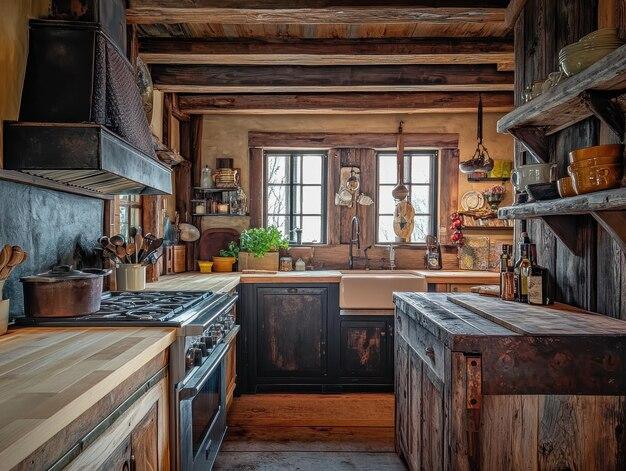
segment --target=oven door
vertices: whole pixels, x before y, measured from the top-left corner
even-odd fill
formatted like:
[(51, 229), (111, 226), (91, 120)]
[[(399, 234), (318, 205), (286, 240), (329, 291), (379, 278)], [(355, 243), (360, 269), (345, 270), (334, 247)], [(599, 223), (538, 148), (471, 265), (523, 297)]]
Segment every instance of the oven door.
[(218, 347), (202, 366), (193, 372), (178, 391), (178, 427), (180, 458), (180, 466), (183, 471), (210, 470), (215, 460), (226, 431), (226, 373), (224, 363), (224, 357), (228, 350), (228, 345), (221, 345), (222, 349)]

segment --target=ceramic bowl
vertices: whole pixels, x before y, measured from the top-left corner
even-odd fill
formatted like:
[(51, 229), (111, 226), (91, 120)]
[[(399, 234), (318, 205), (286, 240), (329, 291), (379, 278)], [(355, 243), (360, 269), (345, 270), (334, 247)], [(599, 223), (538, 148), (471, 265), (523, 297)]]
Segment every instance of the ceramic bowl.
[(550, 200), (559, 198), (559, 194), (556, 183), (552, 182), (551, 183), (547, 183), (531, 184), (526, 186), (526, 190), (533, 200), (538, 201), (546, 200)]
[(591, 166), (585, 166), (578, 168), (567, 167), (572, 179), (574, 189), (577, 194), (582, 194), (611, 189), (620, 187), (623, 174), (623, 164), (607, 164), (609, 165)]
[(566, 177), (560, 178), (557, 182), (557, 186), (559, 195), (563, 198), (569, 197), (576, 196), (576, 193), (573, 186), (572, 179), (569, 175)]
[(212, 261), (208, 261), (198, 260), (197, 262), (201, 273), (211, 273), (212, 271), (213, 262)]
[(584, 160), (577, 161), (570, 164), (570, 167), (577, 170), (584, 167), (613, 165), (616, 164), (623, 165), (622, 158), (621, 156), (617, 157), (604, 156), (600, 157), (596, 157)]
[(605, 48), (596, 48), (589, 50), (574, 51), (566, 54), (560, 59), (560, 64), (561, 68), (566, 75), (571, 76), (575, 75), (585, 70), (595, 63), (615, 50), (617, 48), (607, 47)]
[(614, 159), (614, 162), (607, 161), (604, 163), (619, 163), (623, 155), (623, 146), (620, 144), (611, 144), (609, 145), (602, 145), (583, 148), (574, 150), (569, 153), (569, 157), (570, 163), (575, 163), (586, 160), (596, 158), (601, 158)]
[(601, 40), (619, 40), (618, 29), (616, 28), (602, 28), (588, 34), (579, 40), (580, 43), (592, 43)]

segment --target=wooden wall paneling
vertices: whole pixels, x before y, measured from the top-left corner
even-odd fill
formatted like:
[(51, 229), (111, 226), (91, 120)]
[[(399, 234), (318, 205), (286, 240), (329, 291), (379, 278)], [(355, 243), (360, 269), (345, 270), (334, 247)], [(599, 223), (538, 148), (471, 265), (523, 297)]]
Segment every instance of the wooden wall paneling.
[[(249, 147), (276, 148), (280, 149), (289, 148), (317, 148), (321, 149), (338, 148), (372, 148), (376, 149), (385, 148), (395, 149), (397, 137), (395, 133), (296, 133), (274, 132), (248, 132), (248, 143)], [(452, 148), (458, 148), (459, 135), (455, 133), (404, 133), (404, 139), (405, 147)]]
[(340, 220), (341, 214), (341, 208), (335, 205), (335, 194), (339, 191), (340, 181), (341, 158), (340, 149), (333, 148), (328, 151), (327, 174), (327, 241), (328, 245), (335, 245), (340, 243), (340, 230), (341, 224)]
[(447, 244), (452, 243), (450, 239), (451, 233), (449, 229), (450, 223), (450, 215), (458, 209), (459, 153), (459, 149), (450, 148), (441, 150), (440, 155), (439, 192), (438, 227), (439, 239), (442, 244)]
[(249, 167), (249, 175), (250, 189), (249, 201), (250, 227), (263, 227), (264, 223), (264, 177), (265, 173), (263, 153), (263, 149), (256, 147), (249, 149), (249, 156), (250, 160)]
[[(339, 242), (342, 244), (349, 244), (351, 239), (351, 222), (353, 217), (357, 215), (357, 209), (355, 204), (353, 207), (340, 206), (340, 219)], [(358, 149), (352, 148), (340, 149), (339, 156), (340, 154), (340, 166), (342, 167), (351, 166), (360, 167), (361, 164), (360, 155), (358, 155)], [(361, 248), (364, 249), (365, 245)]]
[[(180, 153), (186, 159), (174, 167), (176, 210), (179, 213), (181, 222), (192, 223), (193, 206), (191, 201), (193, 192), (192, 189), (193, 184), (192, 177), (193, 163), (189, 160), (191, 155), (191, 127), (189, 121), (180, 121)], [(191, 271), (195, 270), (194, 250), (193, 247), (195, 243), (191, 242), (184, 243), (186, 250), (186, 267), (187, 271)]]
[[(377, 189), (376, 184), (377, 180), (376, 153), (375, 149), (366, 149), (364, 148), (357, 151), (359, 155), (361, 174), (361, 180), (360, 191), (365, 194), (376, 200), (377, 196)], [(376, 204), (368, 206), (357, 205), (357, 213), (361, 222), (361, 242), (363, 251), (367, 247), (376, 244)]]

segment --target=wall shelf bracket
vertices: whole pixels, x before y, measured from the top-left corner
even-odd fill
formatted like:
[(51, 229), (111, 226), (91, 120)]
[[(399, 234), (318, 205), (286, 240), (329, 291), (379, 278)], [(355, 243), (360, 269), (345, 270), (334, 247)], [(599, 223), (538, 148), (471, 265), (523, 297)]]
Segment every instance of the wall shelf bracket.
[(538, 163), (544, 163), (549, 162), (550, 158), (548, 141), (544, 127), (540, 126), (520, 126), (509, 130), (510, 133), (526, 147), (529, 152)]
[(573, 216), (555, 215), (551, 216), (542, 216), (541, 218), (551, 230), (554, 234), (574, 255), (579, 256), (582, 254), (582, 250), (578, 241), (578, 218)]
[(606, 92), (587, 90), (580, 95), (580, 97), (591, 112), (608, 126), (619, 137), (620, 142), (624, 143), (625, 131), (626, 127), (625, 122), (624, 113), (618, 104), (613, 99), (620, 94), (612, 92)]
[(623, 251), (626, 251), (626, 211), (614, 210), (616, 211), (606, 211), (592, 212), (591, 214), (596, 221), (606, 230)]

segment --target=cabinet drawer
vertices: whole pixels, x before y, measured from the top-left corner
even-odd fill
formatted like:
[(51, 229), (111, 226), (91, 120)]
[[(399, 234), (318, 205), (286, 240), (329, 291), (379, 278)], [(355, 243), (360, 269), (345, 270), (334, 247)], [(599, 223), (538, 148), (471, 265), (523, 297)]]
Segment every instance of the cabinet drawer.
[(446, 348), (438, 339), (425, 329), (419, 326), (416, 321), (412, 319), (402, 312), (396, 311), (395, 332), (396, 337), (401, 336), (403, 337), (411, 349), (413, 349), (435, 376), (442, 381), (444, 380), (444, 357), (448, 352)]

